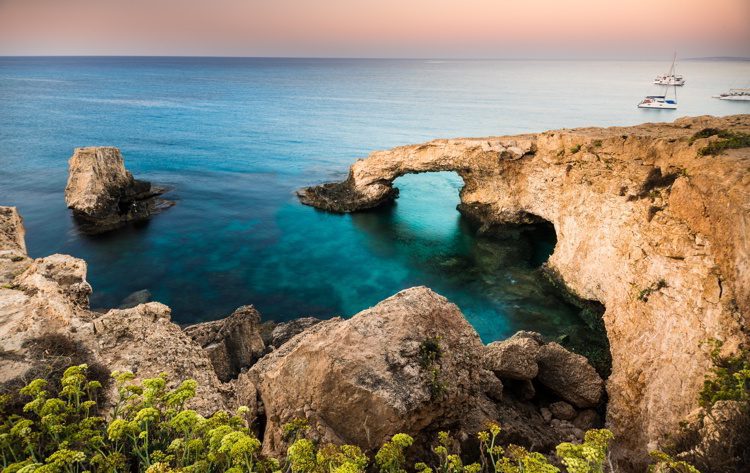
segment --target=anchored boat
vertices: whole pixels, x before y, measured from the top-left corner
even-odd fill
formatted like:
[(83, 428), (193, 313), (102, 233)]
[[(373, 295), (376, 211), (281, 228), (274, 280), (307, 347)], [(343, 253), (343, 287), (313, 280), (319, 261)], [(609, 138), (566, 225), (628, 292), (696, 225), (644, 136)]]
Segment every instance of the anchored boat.
[(668, 73), (659, 75), (654, 79), (653, 83), (657, 85), (678, 86), (684, 86), (685, 81), (682, 75), (676, 75), (676, 53), (675, 51), (672, 64)]
[(656, 95), (652, 96), (647, 96), (638, 104), (638, 108), (665, 109), (677, 109), (677, 104), (676, 99), (669, 99), (664, 95)]
[(722, 100), (735, 101), (750, 101), (750, 88), (733, 88), (726, 92), (722, 93), (718, 95), (713, 96), (713, 98), (717, 98)]

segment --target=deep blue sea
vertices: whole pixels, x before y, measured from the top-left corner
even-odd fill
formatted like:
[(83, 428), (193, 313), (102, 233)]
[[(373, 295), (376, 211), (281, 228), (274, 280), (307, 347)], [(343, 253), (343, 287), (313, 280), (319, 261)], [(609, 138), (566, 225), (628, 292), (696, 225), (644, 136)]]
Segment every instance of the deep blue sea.
[[(353, 215), (332, 215), (299, 204), (293, 192), (299, 187), (345, 178), (349, 164), (375, 150), (442, 137), (475, 136), (535, 132), (560, 127), (626, 125), (649, 121), (669, 121), (684, 115), (750, 113), (750, 103), (723, 102), (709, 97), (732, 87), (747, 87), (750, 80), (750, 62), (683, 62), (677, 65), (688, 84), (678, 91), (679, 111), (638, 110), (635, 105), (644, 95), (657, 92), (650, 79), (669, 68), (669, 63), (639, 62), (221, 59), (191, 58), (0, 58), (0, 204), (18, 206), (26, 221), (28, 250), (34, 258), (57, 252), (84, 258), (88, 263), (93, 307), (115, 307), (131, 292), (147, 288), (155, 299), (172, 307), (174, 320), (185, 323), (227, 316), (238, 305), (254, 304), (267, 319), (284, 320), (300, 316), (350, 316), (405, 288), (425, 284), (454, 301), (487, 342), (521, 329), (534, 329), (550, 336), (585, 332), (576, 309), (564, 303), (537, 271), (554, 246), (554, 234), (535, 232), (499, 239), (478, 238), (455, 209), (462, 180), (450, 172), (405, 176), (396, 181), (402, 192), (395, 206)], [(68, 160), (76, 146), (112, 145), (120, 148), (133, 175), (174, 189), (168, 196), (178, 204), (144, 224), (95, 237), (80, 234), (63, 202)]]

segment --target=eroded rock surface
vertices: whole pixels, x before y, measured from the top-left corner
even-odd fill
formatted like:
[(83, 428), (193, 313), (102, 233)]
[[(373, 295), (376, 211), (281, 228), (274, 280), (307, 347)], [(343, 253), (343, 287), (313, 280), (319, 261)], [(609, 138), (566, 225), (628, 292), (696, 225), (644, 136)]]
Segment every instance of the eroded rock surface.
[(152, 215), (172, 205), (174, 203), (158, 197), (165, 192), (165, 189), (152, 186), (149, 182), (134, 179), (131, 173), (126, 170), (123, 158), (118, 148), (112, 147), (86, 147), (76, 149), (69, 161), (69, 174), (65, 194), (65, 201), (84, 231), (91, 233), (98, 233), (116, 228), (128, 222), (147, 219)]
[(25, 232), (22, 219), (15, 207), (0, 207), (0, 286), (7, 285), (30, 264), (30, 260), (27, 255), (24, 236)]
[(620, 441), (623, 456), (640, 458), (675, 431), (690, 412), (698, 407), (698, 393), (711, 364), (705, 341), (712, 338), (723, 340), (727, 352), (746, 342), (750, 304), (750, 149), (734, 149), (715, 157), (699, 155), (699, 150), (719, 137), (692, 138), (704, 128), (750, 132), (750, 114), (720, 118), (710, 117), (683, 118), (673, 123), (649, 124), (632, 127), (567, 129), (517, 136), (439, 140), (377, 152), (352, 164), (347, 181), (300, 190), (301, 202), (328, 210), (344, 212), (376, 206), (397, 196), (392, 181), (403, 174), (436, 171), (456, 171), (464, 180), (459, 210), (489, 231), (496, 225), (527, 222), (541, 218), (554, 224), (558, 241), (548, 265), (580, 298), (599, 301), (606, 306), (604, 321), (612, 353), (612, 373), (606, 384), (609, 399), (607, 421)]
[(241, 370), (249, 367), (265, 354), (265, 345), (260, 332), (260, 315), (253, 306), (243, 306), (235, 310), (228, 318), (189, 326), (184, 329), (185, 333), (195, 341), (208, 353), (219, 379), (226, 382), (233, 378), (237, 377)]

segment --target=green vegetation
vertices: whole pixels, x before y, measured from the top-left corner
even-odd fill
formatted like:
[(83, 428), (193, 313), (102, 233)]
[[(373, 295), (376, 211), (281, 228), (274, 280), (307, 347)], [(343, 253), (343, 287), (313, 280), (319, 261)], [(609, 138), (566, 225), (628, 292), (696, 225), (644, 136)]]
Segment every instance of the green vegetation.
[(667, 283), (664, 279), (660, 279), (648, 287), (640, 290), (637, 299), (643, 302), (647, 302), (652, 294), (662, 289), (667, 287)]
[(597, 139), (593, 141), (592, 144), (594, 147), (601, 147), (603, 143), (604, 142), (600, 139)]
[(700, 471), (686, 461), (678, 460), (663, 452), (659, 451), (655, 451), (650, 453), (654, 463), (648, 467), (648, 473), (700, 473)]
[(714, 346), (711, 352), (711, 357), (714, 367), (711, 374), (705, 381), (699, 397), (701, 406), (709, 410), (719, 401), (731, 401), (750, 402), (750, 353), (744, 350), (735, 355), (721, 356), (722, 342), (715, 340), (710, 341)]
[[(500, 446), (500, 426), (491, 423), (487, 430), (478, 433), (479, 460), (467, 464), (457, 452), (456, 443), (447, 432), (440, 432), (428, 458), (411, 466), (407, 459), (413, 457), (414, 438), (404, 433), (396, 434), (377, 451), (373, 462), (358, 446), (321, 444), (305, 436), (309, 428), (306, 419), (297, 419), (283, 426), (283, 436), (289, 444), (285, 458), (269, 458), (261, 455), (261, 442), (252, 431), (249, 409), (241, 406), (234, 415), (222, 410), (207, 418), (184, 406), (195, 394), (197, 386), (195, 380), (186, 380), (173, 389), (167, 389), (168, 379), (163, 375), (136, 383), (131, 372), (113, 372), (117, 395), (106, 420), (98, 394), (102, 387), (99, 381), (87, 379), (87, 365), (77, 365), (66, 369), (54, 394), (46, 380), (34, 379), (16, 393), (27, 401), (19, 411), (7, 410), (9, 395), (2, 397), (0, 425), (0, 459), (4, 473), (107, 473), (124, 472), (167, 473), (283, 473), (405, 473), (410, 470), (425, 473), (602, 473), (609, 470), (608, 451), (614, 435), (608, 430), (589, 430), (582, 444), (562, 443), (556, 447), (556, 462), (544, 455), (515, 445)], [(673, 469), (653, 469), (658, 473), (670, 471), (696, 473), (696, 469), (680, 469), (682, 464), (661, 453), (657, 460)]]
[(723, 130), (711, 128), (705, 128), (692, 136), (689, 142), (692, 143), (698, 139), (708, 138), (714, 136), (718, 137), (719, 139), (710, 143), (698, 151), (698, 156), (717, 155), (722, 154), (725, 150), (742, 148), (746, 147), (750, 147), (750, 134), (742, 132), (736, 132), (728, 130)]
[(581, 145), (579, 144), (576, 145), (570, 148), (570, 152), (573, 154), (575, 154), (579, 152), (581, 148)]
[(439, 362), (442, 355), (442, 350), (439, 337), (436, 338), (427, 338), (420, 344), (419, 353), (420, 366), (425, 369), (429, 378), (429, 386), (432, 399), (438, 399), (444, 394), (446, 386), (441, 379), (441, 372)]

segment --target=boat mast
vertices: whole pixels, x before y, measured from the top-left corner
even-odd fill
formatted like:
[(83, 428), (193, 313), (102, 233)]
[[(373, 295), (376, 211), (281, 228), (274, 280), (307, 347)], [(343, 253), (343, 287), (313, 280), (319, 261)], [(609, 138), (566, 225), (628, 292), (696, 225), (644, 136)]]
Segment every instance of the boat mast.
[(676, 61), (676, 49), (673, 56), (673, 61), (670, 69), (669, 76), (673, 76), (672, 77), (676, 76), (676, 71), (675, 67)]

